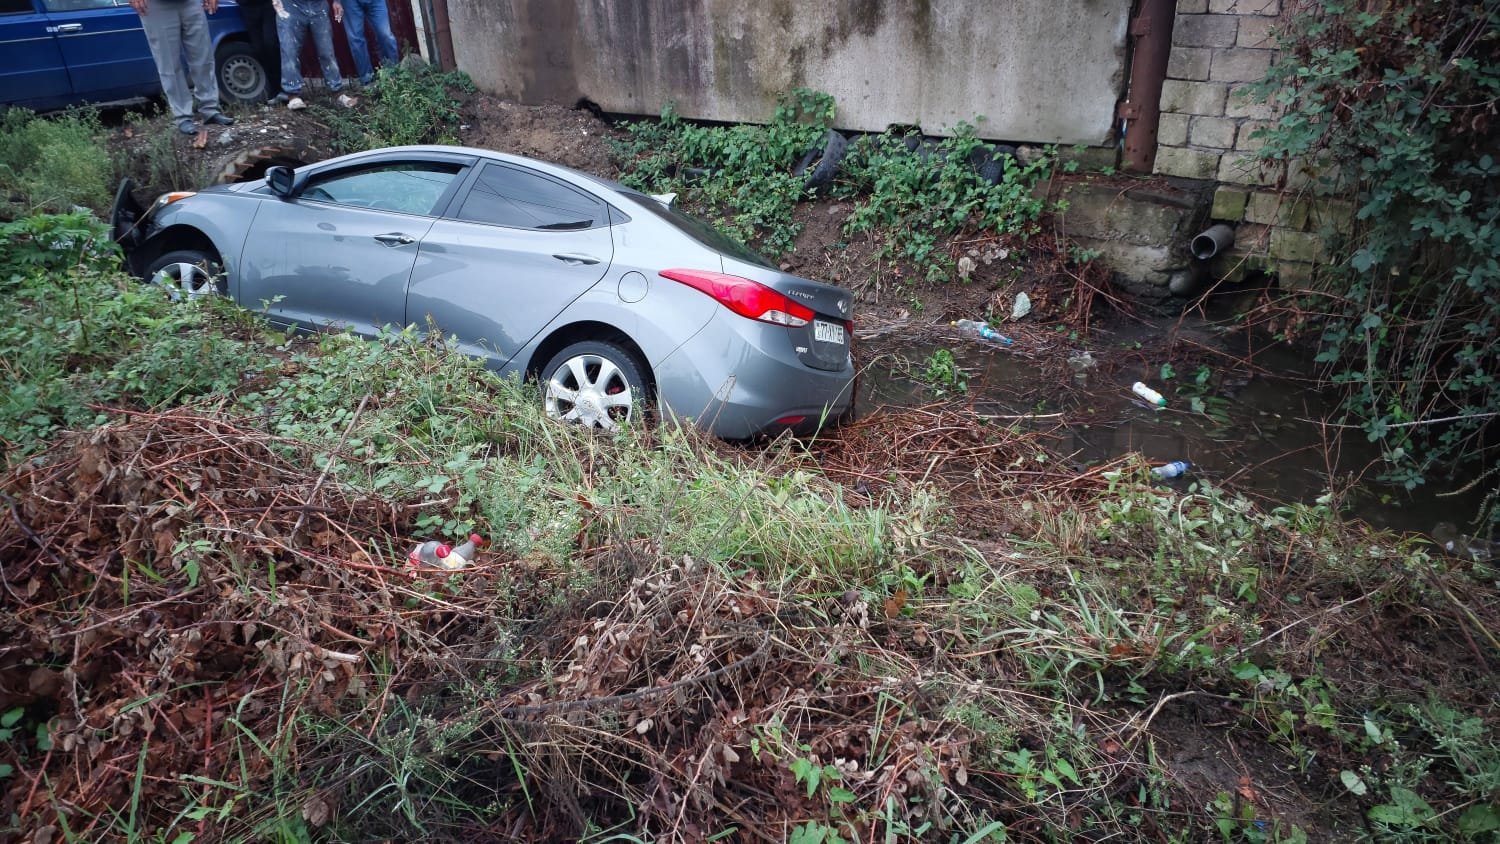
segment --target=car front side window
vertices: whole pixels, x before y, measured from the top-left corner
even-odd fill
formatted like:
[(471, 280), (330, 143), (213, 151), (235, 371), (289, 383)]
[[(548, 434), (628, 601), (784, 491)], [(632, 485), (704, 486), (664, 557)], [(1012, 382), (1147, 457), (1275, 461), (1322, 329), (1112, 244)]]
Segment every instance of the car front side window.
[(299, 196), (304, 199), (418, 215), (432, 215), (461, 169), (461, 165), (442, 162), (401, 162), (339, 172), (325, 177), (313, 177)]
[(455, 216), (464, 221), (535, 230), (565, 231), (589, 229), (608, 224), (608, 208), (602, 201), (545, 176), (518, 167), (489, 163), (480, 173)]

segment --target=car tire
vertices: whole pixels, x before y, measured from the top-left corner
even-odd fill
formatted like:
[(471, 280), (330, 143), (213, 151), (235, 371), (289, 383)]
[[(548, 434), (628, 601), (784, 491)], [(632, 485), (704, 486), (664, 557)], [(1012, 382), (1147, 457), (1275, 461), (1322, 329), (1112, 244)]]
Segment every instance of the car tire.
[(832, 182), (847, 151), (848, 140), (837, 131), (829, 130), (820, 145), (805, 153), (793, 170), (793, 175), (804, 177), (804, 190), (812, 192), (825, 187)]
[(643, 366), (633, 354), (615, 343), (602, 341), (584, 341), (569, 345), (554, 355), (541, 371), (540, 382), (544, 411), (552, 418), (606, 430), (615, 430), (624, 422), (639, 420), (649, 402)]
[(241, 105), (254, 105), (264, 102), (268, 96), (268, 75), (251, 46), (244, 41), (228, 41), (221, 44), (216, 53), (216, 75), (222, 100)]
[(144, 274), (147, 283), (160, 288), (174, 301), (190, 300), (208, 296), (227, 296), (227, 281), (220, 265), (215, 258), (198, 250), (178, 250), (163, 254), (148, 265)]
[(1010, 161), (1014, 156), (1015, 148), (1007, 145), (983, 145), (975, 149), (970, 156), (970, 162), (980, 179), (989, 184), (1000, 184)]

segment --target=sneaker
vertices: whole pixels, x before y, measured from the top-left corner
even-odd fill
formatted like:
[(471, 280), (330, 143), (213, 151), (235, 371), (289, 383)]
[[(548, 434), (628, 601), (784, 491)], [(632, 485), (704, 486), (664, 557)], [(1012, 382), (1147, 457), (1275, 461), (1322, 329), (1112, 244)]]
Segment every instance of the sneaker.
[(235, 118), (221, 112), (216, 112), (204, 118), (204, 123), (221, 126), (232, 126), (235, 122)]
[(340, 94), (337, 99), (338, 104), (342, 107), (347, 109), (354, 108), (359, 102), (358, 98), (352, 96), (347, 94)]
[(185, 135), (194, 135), (197, 131), (196, 124), (192, 118), (180, 118), (177, 123), (177, 128), (179, 132)]
[(287, 104), (288, 110), (301, 110), (306, 108), (306, 102), (299, 96), (293, 96), (288, 100)]
[(283, 92), (275, 95), (267, 100), (267, 105), (281, 105), (286, 104), (290, 101), (290, 96)]

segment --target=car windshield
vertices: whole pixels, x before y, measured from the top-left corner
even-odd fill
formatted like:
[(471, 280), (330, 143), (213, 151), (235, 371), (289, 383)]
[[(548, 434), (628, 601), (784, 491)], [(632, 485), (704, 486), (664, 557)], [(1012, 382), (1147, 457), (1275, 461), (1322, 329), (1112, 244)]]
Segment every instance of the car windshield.
[(772, 270), (777, 269), (771, 262), (745, 245), (730, 237), (708, 223), (673, 206), (668, 206), (644, 194), (626, 188), (617, 188), (618, 192), (634, 200), (649, 211), (677, 228), (703, 245), (736, 259)]

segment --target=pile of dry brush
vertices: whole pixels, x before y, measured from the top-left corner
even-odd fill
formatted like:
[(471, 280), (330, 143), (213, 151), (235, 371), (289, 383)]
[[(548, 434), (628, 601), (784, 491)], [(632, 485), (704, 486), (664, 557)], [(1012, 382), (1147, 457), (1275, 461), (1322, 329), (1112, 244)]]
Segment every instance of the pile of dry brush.
[[(402, 567), (412, 510), (397, 503), (352, 495), (319, 473), (307, 448), (226, 420), (182, 412), (140, 414), (64, 441), (0, 479), (5, 509), (0, 536), (0, 712), (24, 706), (27, 724), (44, 724), (46, 740), (13, 741), (0, 754), (16, 771), (0, 796), (0, 814), (22, 817), (23, 834), (42, 840), (62, 827), (90, 841), (116, 838), (123, 829), (192, 831), (199, 841), (252, 836), (274, 806), (291, 805), (309, 826), (334, 825), (340, 835), (550, 841), (609, 824), (694, 841), (734, 824), (749, 834), (779, 840), (797, 823), (843, 818), (871, 830), (876, 806), (888, 828), (973, 829), (983, 815), (1025, 824), (1038, 813), (973, 756), (971, 730), (944, 715), (957, 700), (1022, 710), (1036, 705), (991, 683), (994, 658), (959, 661), (961, 633), (930, 628), (852, 593), (812, 601), (779, 596), (750, 571), (736, 576), (689, 559), (665, 560), (646, 542), (616, 546), (576, 561), (591, 585), (559, 588), (574, 572), (495, 557), (460, 575), (410, 575)], [(393, 810), (389, 750), (401, 733), (429, 794), (405, 796), (410, 814)], [(1141, 769), (1126, 751), (1080, 799), (1130, 789)], [(988, 464), (1000, 444), (973, 440), (944, 459)], [(221, 806), (235, 795), (256, 795), (229, 816), (181, 817), (192, 806)], [(340, 726), (330, 732), (294, 728), (318, 719)], [(855, 427), (851, 446), (882, 431)]]

